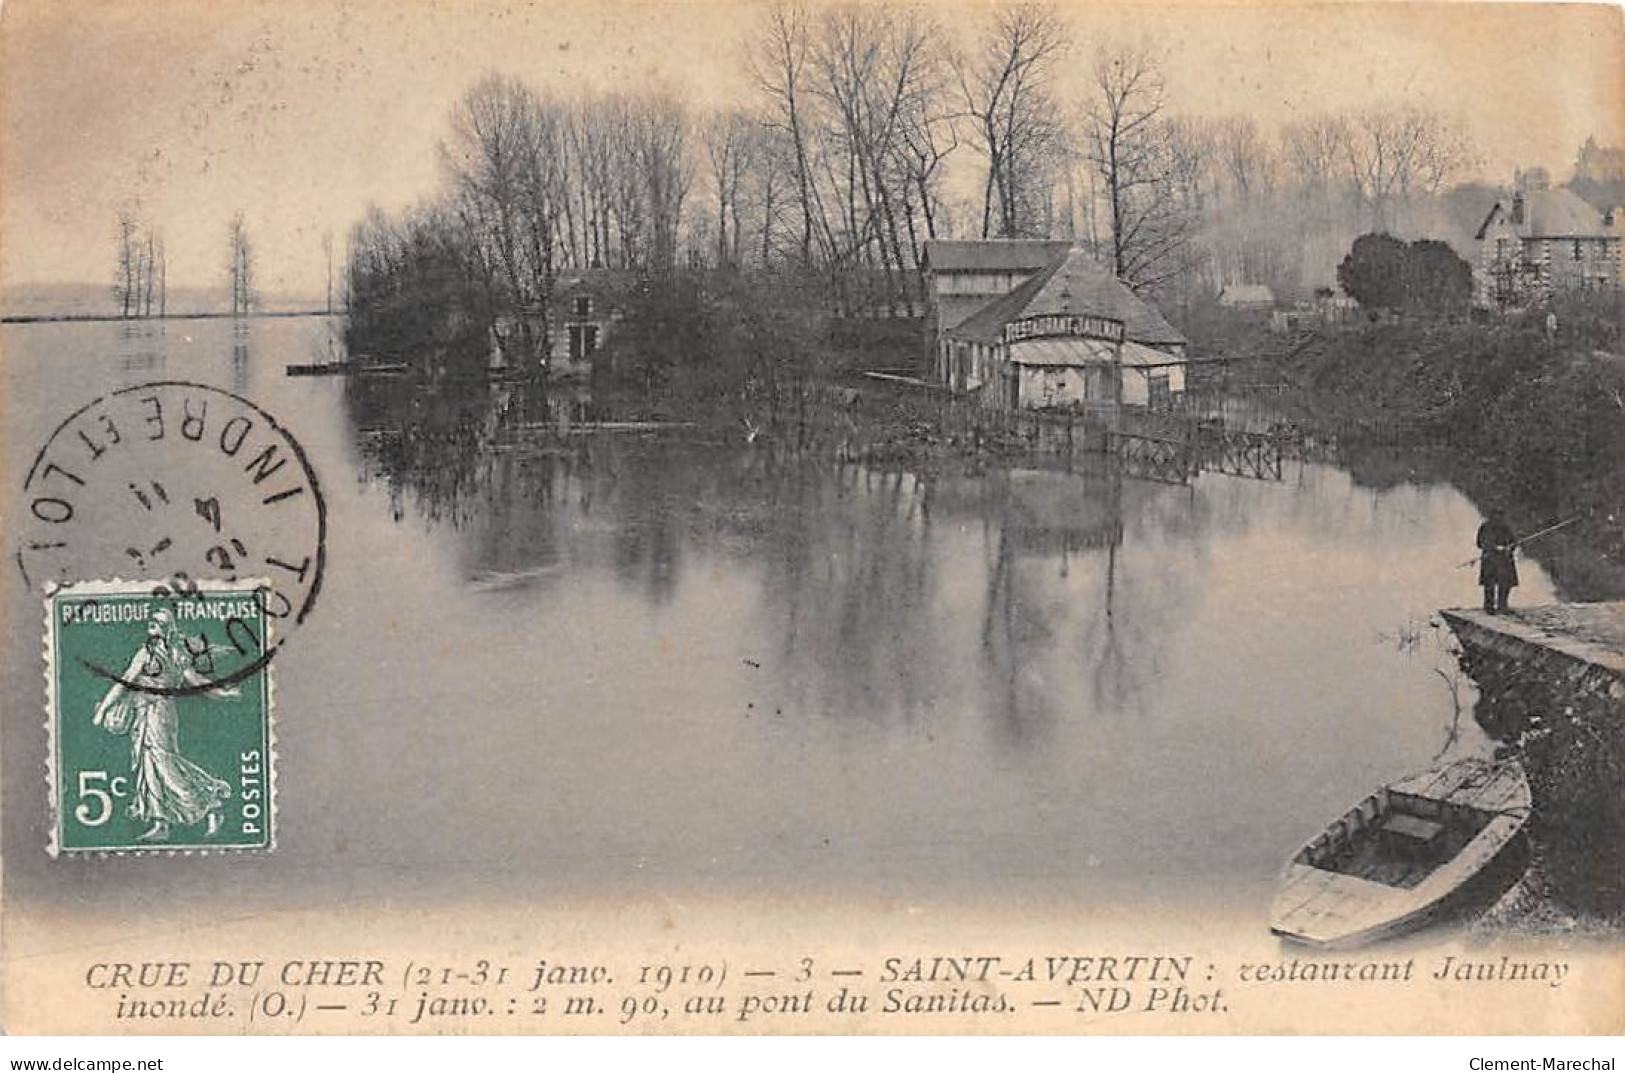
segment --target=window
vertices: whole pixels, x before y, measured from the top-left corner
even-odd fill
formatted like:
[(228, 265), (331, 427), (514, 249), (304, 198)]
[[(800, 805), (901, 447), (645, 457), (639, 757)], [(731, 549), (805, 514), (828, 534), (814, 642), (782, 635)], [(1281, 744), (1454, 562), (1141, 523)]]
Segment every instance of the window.
[(596, 325), (570, 325), (569, 330), (569, 352), (571, 360), (580, 360), (591, 356), (598, 348), (598, 329)]
[(574, 299), (574, 315), (581, 317), (590, 316), (592, 311), (592, 299), (588, 296), (579, 296)]
[(1581, 261), (1583, 258), (1583, 249), (1582, 240), (1574, 239), (1572, 252), (1574, 261)]
[(1171, 408), (1172, 396), (1169, 373), (1164, 371), (1150, 373), (1148, 384), (1148, 404), (1152, 409), (1163, 410)]

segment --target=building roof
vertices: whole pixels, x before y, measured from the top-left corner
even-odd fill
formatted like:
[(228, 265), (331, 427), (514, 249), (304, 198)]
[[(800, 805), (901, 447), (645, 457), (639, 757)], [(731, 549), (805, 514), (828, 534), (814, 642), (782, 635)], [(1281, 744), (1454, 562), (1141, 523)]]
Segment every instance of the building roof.
[(936, 297), (934, 301), (937, 320), (937, 330), (942, 333), (958, 325), (980, 310), (992, 300), (993, 296), (986, 294), (975, 295), (944, 295)]
[(638, 287), (638, 279), (634, 274), (621, 270), (605, 268), (590, 268), (562, 271), (555, 276), (552, 293), (555, 298), (581, 293), (605, 295), (619, 297), (632, 294)]
[(1125, 367), (1148, 369), (1163, 369), (1176, 364), (1185, 364), (1185, 360), (1167, 352), (1133, 342), (1127, 342), (1122, 346), (1121, 361)]
[[(1604, 214), (1571, 190), (1562, 187), (1553, 189), (1535, 189), (1525, 194), (1524, 223), (1510, 225), (1521, 238), (1609, 236), (1614, 231), (1603, 223)], [(1475, 237), (1481, 241), (1498, 216), (1510, 219), (1510, 210), (1498, 201), (1491, 207)]]
[(1225, 304), (1274, 304), (1274, 296), (1267, 286), (1260, 284), (1229, 284), (1222, 288), (1217, 300)]
[(1070, 241), (1057, 241), (1017, 239), (967, 240), (930, 240), (925, 243), (923, 257), (928, 270), (936, 272), (975, 271), (995, 272), (1004, 271), (1036, 271), (1066, 254), (1071, 247)]
[(1109, 364), (1113, 363), (1112, 345), (1104, 341), (1084, 338), (1036, 338), (1022, 341), (1010, 350), (1010, 362), (1017, 365), (1052, 367), (1076, 367), (1093, 364)]
[(946, 333), (954, 337), (981, 342), (999, 342), (1005, 323), (1023, 317), (1055, 314), (1100, 316), (1123, 321), (1125, 339), (1152, 346), (1185, 344), (1185, 337), (1168, 323), (1155, 308), (1135, 294), (1080, 248), (1052, 263), (1011, 292), (995, 300)]

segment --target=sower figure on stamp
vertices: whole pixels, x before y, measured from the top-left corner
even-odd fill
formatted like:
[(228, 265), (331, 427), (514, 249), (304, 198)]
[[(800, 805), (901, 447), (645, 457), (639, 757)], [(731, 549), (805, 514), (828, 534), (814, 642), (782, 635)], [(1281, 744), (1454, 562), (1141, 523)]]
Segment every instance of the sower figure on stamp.
[(1507, 610), (1509, 591), (1519, 583), (1514, 555), (1516, 538), (1500, 511), (1492, 509), (1478, 531), (1476, 541), (1481, 553), (1480, 559), (1479, 582), (1484, 592), (1484, 609), (1487, 613), (1496, 614)]
[[(212, 837), (220, 830), (224, 802), (230, 797), (230, 786), (181, 754), (178, 741), (179, 717), (176, 695), (154, 692), (147, 689), (173, 690), (186, 686), (207, 690), (212, 696), (237, 697), (238, 689), (214, 688), (191, 667), (195, 651), (166, 609), (157, 609), (152, 616), (145, 645), (133, 657), (122, 681), (114, 684), (97, 707), (92, 722), (114, 733), (129, 733), (131, 740), (131, 761), (134, 784), (129, 816), (152, 825), (139, 838), (149, 841), (167, 840), (173, 826), (188, 826), (207, 821), (206, 835)], [(126, 687), (125, 680), (138, 688)]]

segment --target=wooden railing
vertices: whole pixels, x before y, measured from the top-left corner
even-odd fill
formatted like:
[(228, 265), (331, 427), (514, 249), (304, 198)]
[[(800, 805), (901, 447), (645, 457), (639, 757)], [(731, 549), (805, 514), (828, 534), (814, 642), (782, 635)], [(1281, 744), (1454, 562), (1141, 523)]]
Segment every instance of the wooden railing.
[(1191, 438), (1169, 438), (1125, 432), (1110, 433), (1111, 453), (1117, 460), (1126, 476), (1166, 483), (1185, 484), (1199, 472)]
[(1201, 465), (1206, 470), (1259, 479), (1282, 480), (1282, 444), (1279, 437), (1268, 434), (1220, 429), (1202, 439)]
[(1104, 454), (1117, 460), (1127, 476), (1183, 485), (1203, 471), (1280, 481), (1285, 440), (1275, 433), (1231, 429), (1222, 418), (1106, 406), (1087, 407), (1072, 411), (1044, 411), (987, 406), (979, 396), (957, 395), (938, 385), (896, 374), (865, 376), (862, 388), (810, 383), (780, 391), (775, 410), (782, 435), (802, 448), (832, 440), (841, 458), (858, 461), (906, 455), (911, 439), (947, 447), (1070, 461), (1075, 455)]

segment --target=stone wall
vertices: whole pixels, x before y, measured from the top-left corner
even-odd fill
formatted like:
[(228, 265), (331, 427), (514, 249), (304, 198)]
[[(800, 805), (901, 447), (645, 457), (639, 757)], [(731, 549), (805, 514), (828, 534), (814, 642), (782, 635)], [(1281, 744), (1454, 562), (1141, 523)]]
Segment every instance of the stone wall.
[(1586, 917), (1625, 918), (1625, 681), (1616, 670), (1486, 628), (1460, 615), (1445, 615), (1462, 643), (1461, 665), (1479, 689), (1473, 717), (1501, 746), (1498, 751), (1521, 758), (1535, 798), (1531, 834), (1537, 860), (1544, 874), (1548, 896), (1573, 913)]

